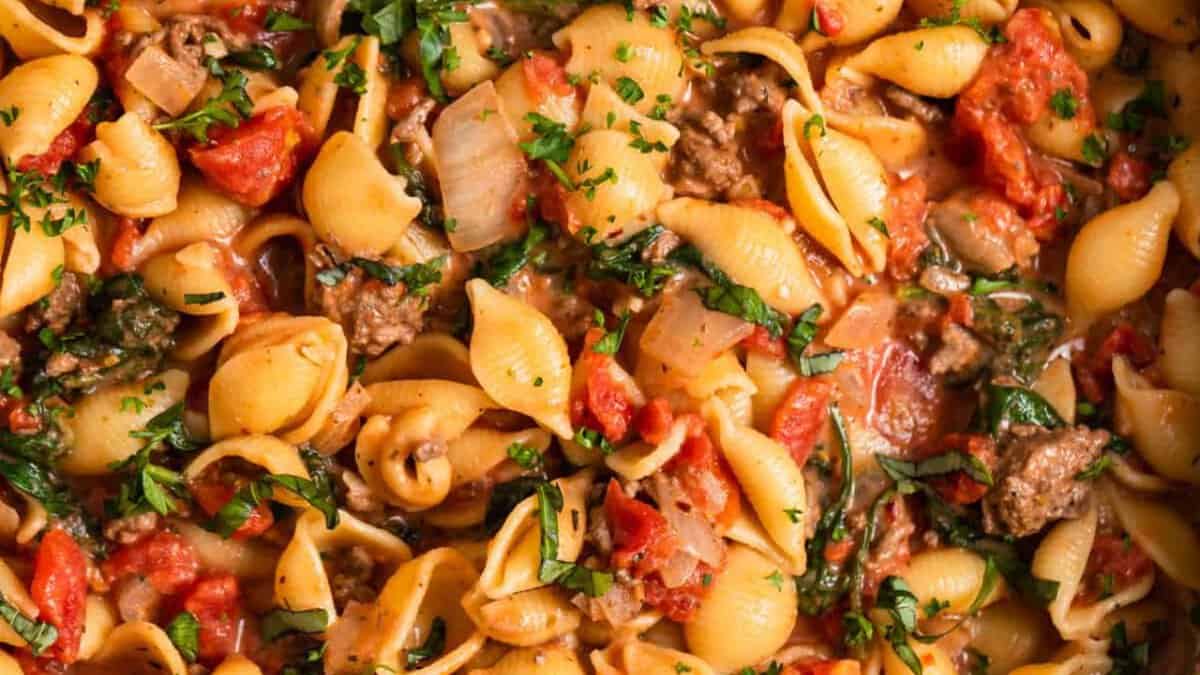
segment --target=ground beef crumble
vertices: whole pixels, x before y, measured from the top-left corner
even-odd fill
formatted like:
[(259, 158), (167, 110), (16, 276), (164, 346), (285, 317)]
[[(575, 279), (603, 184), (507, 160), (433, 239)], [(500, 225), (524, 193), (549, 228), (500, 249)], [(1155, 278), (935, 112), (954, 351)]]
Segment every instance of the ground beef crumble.
[(404, 284), (388, 285), (377, 279), (368, 278), (360, 267), (351, 267), (339, 282), (331, 286), (318, 283), (315, 300), (315, 311), (342, 325), (349, 343), (351, 353), (364, 355), (370, 358), (376, 357), (391, 347), (410, 343), (423, 328), (427, 302), (426, 298), (408, 294)]

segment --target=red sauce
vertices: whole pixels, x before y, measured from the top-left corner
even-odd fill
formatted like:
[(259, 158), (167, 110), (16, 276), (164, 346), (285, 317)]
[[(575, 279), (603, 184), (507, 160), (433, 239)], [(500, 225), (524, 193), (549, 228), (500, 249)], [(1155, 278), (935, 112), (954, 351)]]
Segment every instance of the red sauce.
[(192, 162), (212, 185), (240, 203), (254, 207), (262, 206), (281, 193), (295, 177), (305, 137), (305, 121), (296, 109), (281, 106), (260, 113), (236, 128), (219, 127), (214, 130), (211, 144), (194, 146), (188, 151)]
[[(196, 502), (207, 515), (212, 516), (216, 515), (218, 511), (232, 500), (239, 487), (215, 482), (201, 482), (190, 485), (189, 489)], [(245, 521), (232, 535), (233, 539), (244, 540), (259, 536), (271, 528), (275, 521), (268, 503), (262, 502), (253, 510)]]
[(1093, 403), (1100, 403), (1106, 398), (1113, 385), (1112, 372), (1112, 361), (1118, 355), (1127, 356), (1135, 367), (1143, 367), (1153, 361), (1156, 355), (1156, 350), (1150, 339), (1135, 329), (1132, 324), (1126, 322), (1118, 325), (1104, 338), (1096, 349), (1082, 351), (1077, 354), (1074, 361), (1074, 372), (1081, 392), (1085, 398)]
[(89, 117), (89, 110), (85, 109), (75, 121), (55, 137), (47, 151), (39, 155), (27, 155), (18, 162), (17, 169), (23, 172), (37, 172), (47, 177), (52, 176), (58, 172), (63, 162), (69, 160), (94, 137), (94, 126)]
[[(945, 476), (931, 479), (930, 484), (945, 501), (953, 504), (964, 505), (976, 502), (983, 498), (990, 486), (976, 481), (963, 471), (957, 471)], [(943, 437), (937, 454), (955, 451), (961, 452), (979, 459), (990, 470), (994, 470), (997, 464), (996, 444), (988, 435), (957, 433)]]
[(814, 15), (813, 22), (816, 29), (822, 36), (835, 37), (841, 34), (845, 27), (846, 19), (839, 10), (825, 2), (817, 0), (813, 8)]
[(202, 663), (216, 664), (237, 650), (241, 617), (237, 578), (229, 574), (221, 574), (200, 580), (183, 598), (182, 607), (197, 618), (199, 625), (199, 643), (198, 658)]
[(635, 576), (644, 577), (656, 572), (666, 563), (679, 547), (678, 538), (662, 514), (650, 505), (627, 496), (615, 480), (611, 480), (607, 488), (604, 503), (605, 513), (613, 535), (612, 564), (620, 569), (630, 569)]
[(34, 574), (30, 589), (30, 593), (39, 610), (38, 619), (54, 626), (58, 631), (58, 639), (50, 646), (45, 655), (62, 663), (70, 664), (76, 660), (83, 635), (88, 585), (87, 580), (87, 558), (73, 538), (62, 529), (54, 528), (47, 532), (38, 548), (34, 563)]
[(1049, 112), (1050, 98), (1058, 91), (1069, 90), (1078, 102), (1075, 120), (1086, 129), (1095, 127), (1095, 114), (1088, 95), (1087, 75), (1067, 52), (1051, 15), (1041, 9), (1022, 9), (1014, 14), (1006, 25), (1004, 34), (1008, 41), (991, 49), (976, 79), (959, 97), (953, 121), (953, 132), (961, 144), (957, 150), (962, 159), (974, 161), (983, 183), (996, 189), (1020, 209), (1030, 228), (1041, 240), (1052, 239), (1056, 229), (1055, 208), (1064, 204), (1066, 197), (1059, 175), (1047, 162), (1032, 152), (1021, 134), (1021, 129), (1036, 122)]
[(771, 337), (770, 333), (766, 328), (756, 325), (752, 333), (740, 342), (741, 346), (748, 350), (772, 357), (780, 359), (786, 356), (786, 344), (783, 337), (775, 338)]
[(575, 88), (568, 81), (566, 71), (554, 57), (544, 52), (535, 51), (530, 53), (521, 59), (521, 67), (524, 75), (526, 91), (534, 102), (540, 102), (551, 96), (563, 97), (571, 95)]
[(586, 334), (582, 353), (577, 368), (582, 369), (584, 382), (582, 390), (574, 393), (571, 408), (572, 424), (600, 431), (611, 443), (623, 440), (627, 434), (635, 414), (635, 407), (625, 388), (613, 378), (611, 367), (615, 364), (612, 355), (596, 352), (593, 347), (605, 334), (604, 328), (592, 327)]
[(891, 243), (888, 255), (888, 272), (895, 280), (907, 280), (913, 278), (917, 272), (919, 256), (929, 243), (924, 227), (925, 218), (928, 210), (927, 187), (924, 179), (917, 174), (890, 188), (888, 200), (886, 222)]
[(1152, 572), (1154, 566), (1153, 562), (1141, 548), (1131, 540), (1111, 534), (1098, 534), (1089, 557), (1084, 579), (1084, 584), (1077, 598), (1086, 602), (1092, 602), (1108, 595), (1118, 592)]
[(645, 599), (646, 603), (662, 612), (670, 620), (680, 623), (690, 621), (699, 608), (708, 590), (704, 579), (711, 579), (715, 572), (710, 566), (700, 563), (689, 578), (680, 586), (668, 589), (657, 576), (646, 579), (644, 583)]
[(790, 387), (785, 397), (773, 414), (770, 431), (770, 436), (788, 449), (796, 463), (801, 467), (805, 465), (825, 425), (829, 400), (833, 391), (833, 386), (822, 378), (799, 377)]

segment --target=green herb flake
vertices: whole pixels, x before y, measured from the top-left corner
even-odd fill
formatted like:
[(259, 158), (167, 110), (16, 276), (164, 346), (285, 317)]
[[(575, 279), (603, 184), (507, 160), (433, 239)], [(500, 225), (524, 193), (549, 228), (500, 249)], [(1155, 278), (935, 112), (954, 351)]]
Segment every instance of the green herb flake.
[(200, 625), (196, 616), (190, 612), (185, 611), (176, 615), (166, 627), (166, 633), (168, 637), (178, 650), (181, 656), (189, 663), (195, 663), (199, 650), (199, 635)]

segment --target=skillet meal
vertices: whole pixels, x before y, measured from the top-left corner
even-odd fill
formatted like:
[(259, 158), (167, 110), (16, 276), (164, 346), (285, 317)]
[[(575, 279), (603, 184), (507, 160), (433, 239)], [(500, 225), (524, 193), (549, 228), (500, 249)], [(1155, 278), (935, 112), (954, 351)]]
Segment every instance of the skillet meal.
[(536, 675), (1198, 675), (1200, 663), (1200, 2), (1192, 0), (224, 0), (0, 0), (0, 675)]

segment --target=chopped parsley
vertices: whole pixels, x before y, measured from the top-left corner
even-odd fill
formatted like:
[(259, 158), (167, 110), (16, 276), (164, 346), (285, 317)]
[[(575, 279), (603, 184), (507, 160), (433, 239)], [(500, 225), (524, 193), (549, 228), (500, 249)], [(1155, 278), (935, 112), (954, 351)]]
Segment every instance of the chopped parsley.
[(406, 670), (415, 670), (442, 655), (446, 647), (446, 621), (441, 617), (435, 617), (431, 623), (429, 631), (424, 641), (420, 646), (407, 650), (406, 655)]
[(1072, 119), (1076, 116), (1079, 105), (1079, 100), (1075, 95), (1072, 89), (1068, 88), (1063, 88), (1054, 92), (1050, 100), (1050, 106), (1057, 116), (1061, 119), (1067, 120)]
[(632, 105), (637, 103), (645, 97), (645, 93), (639, 84), (631, 78), (623, 76), (617, 79), (615, 85), (615, 90), (619, 97), (627, 103)]
[(1093, 133), (1085, 138), (1082, 147), (1082, 157), (1085, 163), (1094, 167), (1100, 167), (1107, 161), (1108, 155), (1107, 144), (1103, 138), (1097, 134)]
[(347, 62), (337, 74), (334, 79), (334, 83), (340, 87), (360, 96), (366, 93), (366, 73), (358, 64), (351, 62)]
[(281, 636), (292, 633), (302, 633), (309, 634), (323, 632), (329, 624), (329, 618), (325, 609), (317, 608), (307, 610), (297, 611), (282, 609), (274, 609), (263, 617), (260, 626), (262, 638), (266, 641), (273, 641)]
[(6, 127), (11, 127), (20, 116), (21, 109), (18, 106), (14, 105), (7, 109), (0, 109), (0, 119)]
[(674, 275), (677, 270), (675, 266), (666, 262), (649, 262), (644, 259), (646, 250), (666, 232), (661, 225), (653, 225), (619, 244), (611, 246), (601, 243), (589, 245), (590, 259), (586, 271), (588, 277), (595, 280), (614, 279), (633, 287), (643, 297), (650, 297), (660, 292), (667, 279)]
[(215, 61), (210, 59), (209, 64), (210, 69), (222, 81), (222, 90), (214, 97), (209, 99), (199, 110), (167, 122), (154, 125), (157, 130), (176, 130), (187, 134), (200, 143), (208, 143), (211, 126), (218, 124), (232, 128), (238, 127), (242, 120), (249, 119), (253, 108), (253, 104), (246, 90), (248, 79), (244, 73), (235, 69), (224, 71)]
[(189, 663), (195, 663), (199, 650), (199, 635), (200, 625), (196, 616), (190, 612), (185, 611), (176, 615), (166, 627), (166, 633), (168, 637), (178, 650), (181, 656)]
[(817, 323), (822, 313), (822, 307), (818, 304), (814, 304), (799, 315), (786, 340), (787, 351), (793, 364), (802, 376), (812, 376), (829, 373), (836, 369), (844, 357), (844, 353), (836, 350), (806, 356), (805, 352), (815, 337), (817, 329)]
[(536, 483), (535, 490), (537, 497), (537, 512), (541, 533), (539, 549), (540, 553), (539, 580), (546, 583), (556, 583), (570, 590), (581, 592), (589, 597), (601, 597), (607, 593), (613, 582), (613, 575), (609, 572), (591, 569), (574, 563), (557, 560), (559, 539), (558, 524), (558, 515), (564, 507), (562, 493), (558, 486), (548, 481), (543, 480)]
[(508, 446), (506, 452), (509, 457), (522, 468), (528, 470), (536, 470), (541, 468), (543, 464), (543, 458), (540, 452), (536, 449), (518, 442), (514, 442)]
[(529, 141), (520, 143), (519, 146), (529, 159), (542, 162), (567, 190), (574, 190), (575, 186), (563, 168), (569, 158), (569, 154), (576, 140), (567, 130), (566, 125), (555, 121), (536, 112), (530, 112), (523, 118), (531, 124), (535, 137)]
[[(619, 350), (629, 322), (632, 316), (630, 312), (626, 311), (619, 318), (616, 330), (610, 332), (606, 331), (603, 335), (592, 347), (592, 352), (610, 355), (616, 354)], [(597, 309), (594, 316), (595, 325), (602, 329), (606, 329), (604, 315)]]
[(226, 297), (224, 292), (220, 291), (198, 294), (184, 294), (184, 301), (186, 305), (205, 305), (220, 301)]
[(826, 133), (824, 118), (818, 114), (814, 114), (807, 119), (803, 126), (803, 134), (806, 139), (811, 139), (813, 130), (819, 131), (819, 136), (824, 137)]
[(315, 276), (317, 282), (324, 286), (332, 287), (343, 281), (352, 268), (360, 268), (364, 274), (389, 286), (404, 284), (408, 293), (418, 296), (427, 295), (429, 286), (440, 282), (442, 277), (441, 270), (446, 260), (445, 255), (425, 263), (414, 263), (409, 265), (395, 266), (382, 262), (357, 257), (318, 272)]
[(309, 30), (313, 28), (312, 24), (290, 13), (274, 8), (270, 8), (266, 15), (264, 26), (268, 31), (277, 32), (287, 32)]

